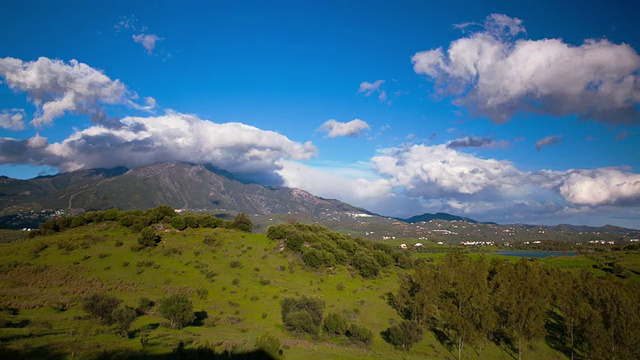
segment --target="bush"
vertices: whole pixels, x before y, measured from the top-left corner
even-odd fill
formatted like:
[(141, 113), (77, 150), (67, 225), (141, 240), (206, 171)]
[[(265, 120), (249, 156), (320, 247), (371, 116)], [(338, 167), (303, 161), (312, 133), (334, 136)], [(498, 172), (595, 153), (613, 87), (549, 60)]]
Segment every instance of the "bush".
[(116, 297), (112, 295), (101, 293), (94, 293), (83, 300), (82, 308), (96, 318), (100, 319), (102, 323), (109, 325), (113, 324), (114, 321), (112, 317), (112, 313), (122, 301)]
[(141, 299), (140, 297), (138, 304), (137, 311), (142, 314), (146, 314), (155, 304), (152, 300), (146, 297), (142, 297)]
[(201, 300), (206, 300), (208, 296), (208, 292), (209, 293), (207, 289), (203, 287), (201, 287), (197, 289), (196, 292)]
[(140, 235), (138, 238), (138, 243), (140, 246), (145, 247), (154, 246), (161, 241), (161, 236), (154, 231), (156, 230), (150, 227), (147, 227), (141, 231)]
[(373, 341), (373, 332), (365, 327), (357, 324), (352, 323), (349, 328), (346, 334), (350, 338), (352, 342), (367, 345), (371, 345)]
[(186, 224), (182, 216), (176, 216), (171, 219), (171, 226), (175, 229), (180, 231), (185, 229), (186, 228)]
[(272, 359), (279, 359), (282, 353), (280, 340), (276, 336), (266, 333), (259, 337), (256, 343), (256, 347), (262, 350)]
[(323, 327), (324, 331), (330, 334), (335, 335), (342, 335), (346, 333), (348, 325), (347, 320), (342, 314), (334, 313), (329, 313), (324, 321)]
[(229, 266), (232, 268), (240, 268), (242, 267), (242, 263), (238, 260), (232, 260)]
[(117, 330), (120, 335), (126, 338), (129, 338), (129, 332), (131, 325), (137, 316), (136, 311), (128, 307), (119, 307), (112, 311), (112, 319), (117, 326)]
[(298, 299), (288, 297), (281, 300), (281, 312), (283, 323), (288, 331), (305, 332), (313, 334), (317, 334), (320, 327), (325, 306), (325, 302), (322, 298), (302, 296)]
[(231, 228), (246, 232), (251, 232), (254, 226), (252, 222), (249, 218), (245, 213), (239, 213), (230, 224)]
[(160, 301), (159, 309), (160, 315), (166, 318), (170, 321), (170, 327), (176, 329), (181, 328), (191, 323), (195, 318), (193, 310), (193, 305), (192, 303), (185, 294), (176, 294)]
[(383, 338), (389, 343), (399, 348), (409, 351), (414, 344), (422, 340), (423, 336), (423, 330), (417, 322), (413, 321), (404, 321), (399, 324), (389, 328), (382, 333)]
[(371, 278), (377, 276), (379, 272), (379, 265), (377, 261), (371, 256), (365, 253), (366, 252), (358, 251), (354, 256), (352, 260), (352, 264), (364, 278)]

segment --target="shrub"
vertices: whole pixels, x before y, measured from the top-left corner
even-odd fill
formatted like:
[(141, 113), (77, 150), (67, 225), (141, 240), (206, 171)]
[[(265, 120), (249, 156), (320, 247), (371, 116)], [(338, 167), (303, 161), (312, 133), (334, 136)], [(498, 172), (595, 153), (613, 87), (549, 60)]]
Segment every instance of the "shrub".
[(229, 266), (232, 268), (240, 268), (242, 267), (242, 263), (238, 260), (232, 260)]
[(348, 325), (347, 320), (342, 314), (336, 313), (329, 313), (324, 321), (323, 327), (324, 331), (330, 334), (337, 335), (342, 335), (346, 333)]
[(197, 289), (196, 292), (201, 300), (205, 300), (208, 296), (208, 292), (209, 293), (207, 289), (203, 287), (201, 287)]
[(183, 230), (186, 228), (186, 224), (183, 218), (184, 217), (178, 216), (171, 218), (171, 225), (174, 229), (179, 230)]
[(347, 337), (349, 337), (354, 343), (358, 343), (366, 345), (371, 345), (373, 341), (373, 335), (372, 331), (363, 326), (356, 324), (352, 323), (349, 328), (347, 332)]
[(160, 315), (166, 318), (170, 321), (170, 328), (178, 329), (191, 323), (195, 318), (193, 310), (193, 305), (192, 303), (185, 294), (176, 294), (160, 301), (159, 308)]
[(109, 325), (113, 323), (112, 313), (122, 301), (116, 297), (112, 295), (101, 293), (94, 293), (83, 300), (82, 308), (96, 318), (100, 319), (102, 323)]
[(389, 328), (382, 333), (383, 338), (389, 343), (399, 348), (406, 350), (410, 350), (412, 346), (423, 338), (423, 333), (422, 329), (418, 323), (414, 321), (404, 321), (399, 324)]
[(154, 246), (161, 241), (161, 236), (156, 233), (155, 229), (151, 228), (152, 227), (147, 227), (141, 231), (140, 235), (138, 238), (138, 243), (140, 246), (145, 247)]
[(261, 335), (256, 342), (256, 347), (262, 350), (272, 359), (279, 359), (282, 353), (280, 340), (275, 336), (266, 332), (265, 334)]
[(137, 314), (134, 310), (128, 307), (119, 307), (112, 311), (112, 319), (117, 326), (117, 330), (120, 335), (126, 338), (130, 337), (129, 336), (129, 332), (131, 325), (135, 319)]
[(137, 310), (139, 313), (146, 314), (155, 304), (152, 300), (146, 297), (143, 297), (139, 299)]
[(352, 264), (364, 278), (369, 278), (377, 276), (379, 272), (379, 265), (373, 257), (365, 253), (366, 252), (358, 251), (354, 256), (352, 260)]
[(325, 306), (325, 302), (322, 298), (302, 296), (298, 299), (288, 297), (281, 300), (281, 311), (282, 319), (286, 329), (298, 332), (305, 332), (313, 334), (317, 334), (320, 327)]
[(253, 224), (249, 218), (245, 213), (239, 213), (230, 224), (231, 228), (246, 232), (251, 232), (253, 228)]

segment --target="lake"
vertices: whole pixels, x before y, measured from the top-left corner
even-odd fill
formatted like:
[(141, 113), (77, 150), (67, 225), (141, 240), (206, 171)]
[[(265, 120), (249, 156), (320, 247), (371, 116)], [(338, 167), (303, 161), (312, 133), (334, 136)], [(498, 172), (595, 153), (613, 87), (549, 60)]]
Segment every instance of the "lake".
[(499, 255), (510, 256), (524, 257), (535, 258), (545, 258), (551, 256), (558, 256), (556, 257), (567, 255), (565, 256), (570, 256), (577, 255), (577, 252), (573, 251), (561, 252), (563, 251), (510, 251), (502, 250), (498, 252)]

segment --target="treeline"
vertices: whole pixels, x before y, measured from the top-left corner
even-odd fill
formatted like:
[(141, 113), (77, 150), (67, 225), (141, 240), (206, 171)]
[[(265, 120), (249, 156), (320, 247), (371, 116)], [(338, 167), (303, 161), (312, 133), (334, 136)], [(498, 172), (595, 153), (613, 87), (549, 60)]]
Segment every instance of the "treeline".
[(414, 272), (403, 277), (398, 292), (388, 294), (388, 301), (403, 318), (433, 332), (439, 340), (457, 351), (458, 359), (462, 358), (464, 347), (472, 347), (480, 354), (489, 341), (518, 354), (519, 360), (532, 342), (543, 339), (552, 347), (565, 353), (569, 358), (600, 359), (640, 359), (640, 338), (636, 335), (640, 325), (640, 285), (634, 282), (619, 280), (613, 277), (597, 278), (586, 270), (580, 273), (566, 272), (546, 266), (537, 260), (523, 259), (515, 264), (499, 259), (489, 262), (484, 258), (474, 260), (460, 253), (450, 253), (438, 264), (421, 262), (415, 266)]
[(105, 210), (86, 212), (77, 216), (62, 216), (50, 219), (40, 225), (38, 230), (29, 232), (30, 237), (41, 235), (49, 235), (93, 223), (99, 223), (108, 222), (117, 223), (137, 233), (150, 226), (161, 225), (179, 230), (183, 230), (187, 228), (227, 228), (251, 232), (254, 225), (246, 214), (240, 213), (232, 221), (225, 221), (213, 215), (204, 213), (200, 214), (191, 213), (179, 214), (169, 206), (158, 206), (158, 207), (146, 210), (130, 210), (122, 211), (116, 208)]
[(406, 269), (412, 267), (413, 261), (409, 252), (383, 243), (370, 241), (334, 232), (322, 226), (297, 223), (285, 223), (268, 227), (267, 238), (276, 241), (283, 241), (286, 249), (300, 256), (306, 266), (314, 269), (329, 268), (338, 265), (350, 265), (364, 278), (376, 277), (383, 269), (395, 266)]

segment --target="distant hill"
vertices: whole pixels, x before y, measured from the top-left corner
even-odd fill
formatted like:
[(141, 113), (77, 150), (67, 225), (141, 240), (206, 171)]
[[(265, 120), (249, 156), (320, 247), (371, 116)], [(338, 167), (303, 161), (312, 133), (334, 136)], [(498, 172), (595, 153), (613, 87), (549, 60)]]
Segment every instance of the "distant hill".
[(426, 213), (421, 215), (417, 215), (409, 218), (403, 219), (397, 219), (408, 223), (413, 224), (420, 222), (428, 222), (432, 220), (458, 221), (465, 221), (471, 223), (478, 223), (478, 221), (468, 218), (439, 212), (434, 214)]

